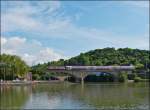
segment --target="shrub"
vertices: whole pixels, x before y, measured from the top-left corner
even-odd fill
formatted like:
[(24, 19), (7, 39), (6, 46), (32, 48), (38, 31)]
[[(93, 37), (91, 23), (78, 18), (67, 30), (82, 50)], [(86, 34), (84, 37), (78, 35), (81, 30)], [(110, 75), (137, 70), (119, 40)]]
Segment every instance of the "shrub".
[(37, 74), (33, 74), (32, 77), (33, 80), (39, 80), (40, 78), (41, 77)]
[(128, 79), (131, 80), (135, 80), (133, 79), (137, 76), (134, 72), (133, 74), (128, 74)]
[(120, 75), (119, 73), (118, 81), (121, 82), (126, 82), (127, 78), (127, 74), (123, 73), (121, 73)]
[(139, 77), (135, 77), (134, 80), (134, 82), (139, 82), (143, 80)]

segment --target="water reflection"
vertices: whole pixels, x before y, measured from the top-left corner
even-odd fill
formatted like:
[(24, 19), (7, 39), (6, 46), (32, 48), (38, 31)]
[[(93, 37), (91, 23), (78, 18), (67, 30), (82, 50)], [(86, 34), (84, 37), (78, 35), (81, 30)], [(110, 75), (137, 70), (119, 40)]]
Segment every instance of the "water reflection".
[[(82, 100), (91, 105), (97, 108), (131, 108), (139, 108), (139, 104), (140, 105), (144, 107), (148, 107), (148, 88), (139, 86), (138, 85), (134, 85), (130, 86), (125, 84), (113, 84), (115, 85), (107, 84), (102, 85), (96, 84), (98, 85), (93, 84), (89, 84), (84, 87), (84, 92), (79, 93), (78, 95), (81, 99)], [(77, 90), (78, 90), (79, 89), (74, 89)], [(78, 93), (77, 91), (75, 92)]]
[(8, 87), (1, 87), (0, 90), (0, 109), (13, 109), (17, 108), (17, 109), (21, 108), (28, 99), (31, 92), (30, 89), (30, 87), (24, 86), (20, 87), (22, 86), (15, 86), (17, 87), (10, 86)]
[(14, 108), (35, 109), (79, 109), (85, 108), (83, 109), (90, 108), (134, 108), (135, 110), (139, 108), (145, 108), (148, 110), (148, 86), (143, 83), (119, 84), (111, 84), (107, 83), (101, 84), (91, 84), (93, 83), (82, 85), (78, 84), (62, 83), (60, 84), (42, 84), (31, 86), (12, 86), (8, 88), (4, 87), (1, 87), (0, 101), (0, 105), (1, 109), (6, 108)]

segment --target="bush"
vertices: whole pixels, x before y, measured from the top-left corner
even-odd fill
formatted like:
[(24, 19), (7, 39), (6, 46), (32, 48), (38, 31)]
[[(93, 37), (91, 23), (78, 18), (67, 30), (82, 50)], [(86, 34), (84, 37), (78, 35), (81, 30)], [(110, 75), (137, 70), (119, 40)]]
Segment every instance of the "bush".
[(141, 82), (150, 82), (150, 79), (142, 79)]
[(37, 74), (33, 74), (32, 77), (33, 80), (40, 80), (40, 76)]
[(133, 74), (128, 74), (128, 79), (131, 80), (135, 80), (133, 79), (137, 76), (134, 72)]
[(143, 80), (139, 77), (135, 77), (134, 80), (134, 82), (139, 82)]
[(119, 76), (118, 81), (121, 82), (126, 82), (127, 78), (127, 74), (123, 73), (119, 74)]

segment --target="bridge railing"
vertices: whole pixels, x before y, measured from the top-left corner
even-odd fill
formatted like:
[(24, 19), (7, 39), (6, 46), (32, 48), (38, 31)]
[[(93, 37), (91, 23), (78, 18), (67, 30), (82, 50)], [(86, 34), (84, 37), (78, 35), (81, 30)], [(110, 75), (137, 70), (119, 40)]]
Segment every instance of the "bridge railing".
[(49, 66), (48, 69), (51, 70), (92, 70), (90, 71), (95, 70), (133, 70), (136, 68), (133, 66)]
[(48, 69), (51, 70), (65, 70), (65, 66), (49, 66)]

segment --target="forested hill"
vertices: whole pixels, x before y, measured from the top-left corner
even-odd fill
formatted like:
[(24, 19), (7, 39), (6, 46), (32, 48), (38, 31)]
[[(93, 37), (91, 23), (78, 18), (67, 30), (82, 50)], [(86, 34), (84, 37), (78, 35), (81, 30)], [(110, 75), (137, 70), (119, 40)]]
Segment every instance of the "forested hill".
[(73, 57), (67, 60), (60, 59), (59, 61), (54, 61), (43, 64), (39, 64), (32, 67), (35, 68), (39, 70), (44, 70), (48, 67), (46, 66), (54, 65), (52, 66), (56, 65), (58, 66), (65, 65), (95, 65), (99, 66), (110, 65), (131, 65), (131, 64), (135, 66), (140, 69), (143, 69), (150, 66), (150, 62), (149, 57), (150, 51), (146, 50), (133, 49), (129, 48), (121, 48), (117, 49), (113, 48), (103, 48), (105, 49), (100, 49), (92, 50), (88, 52), (84, 53), (82, 53), (79, 55), (75, 57)]

